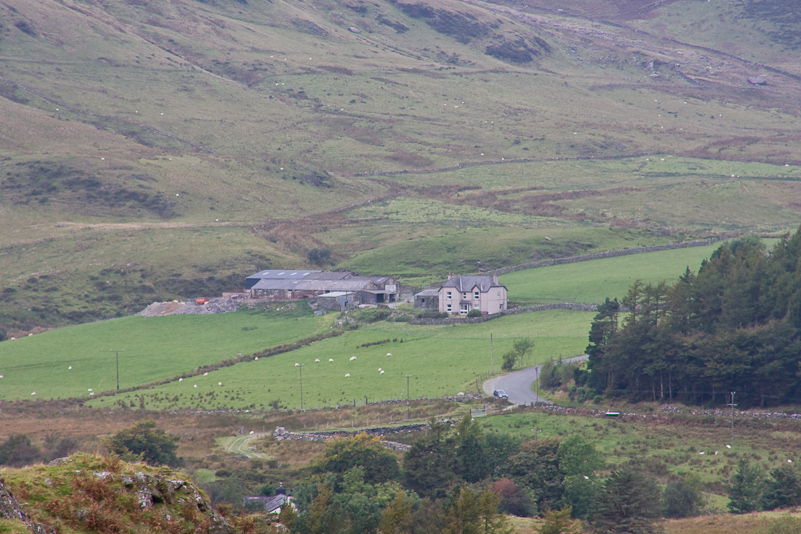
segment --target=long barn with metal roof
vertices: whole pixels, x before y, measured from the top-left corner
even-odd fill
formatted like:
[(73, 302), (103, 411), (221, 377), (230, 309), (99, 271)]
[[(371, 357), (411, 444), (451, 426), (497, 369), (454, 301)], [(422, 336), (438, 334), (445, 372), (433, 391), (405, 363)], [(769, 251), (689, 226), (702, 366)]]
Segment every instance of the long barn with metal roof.
[(376, 304), (394, 302), (398, 300), (400, 292), (400, 286), (393, 278), (384, 276), (374, 277), (357, 276), (347, 271), (285, 270), (266, 270), (247, 277), (246, 286), (251, 298), (280, 301), (306, 299), (332, 292), (351, 292), (355, 294), (354, 304)]

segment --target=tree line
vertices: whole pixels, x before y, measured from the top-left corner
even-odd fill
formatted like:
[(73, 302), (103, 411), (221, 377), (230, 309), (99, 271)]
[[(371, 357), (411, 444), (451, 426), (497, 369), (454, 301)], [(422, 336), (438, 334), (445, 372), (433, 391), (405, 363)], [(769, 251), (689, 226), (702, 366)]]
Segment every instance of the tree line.
[(608, 298), (599, 307), (589, 332), (588, 373), (576, 372), (577, 385), (584, 385), (600, 394), (629, 397), (633, 400), (677, 400), (685, 403), (719, 405), (731, 402), (731, 392), (735, 392), (740, 407), (773, 405), (796, 402), (801, 398), (799, 367), (801, 316), (801, 233), (796, 232), (769, 249), (756, 237), (746, 237), (723, 245), (704, 261), (697, 273), (688, 269), (673, 283), (645, 284), (637, 279), (620, 302)]
[(578, 519), (585, 520), (597, 532), (628, 532), (646, 534), (658, 531), (657, 520), (665, 515), (684, 516), (696, 513), (700, 503), (700, 491), (680, 481), (665, 493), (653, 477), (630, 469), (607, 471), (604, 459), (593, 443), (576, 434), (563, 439), (522, 439), (485, 431), (468, 415), (456, 426), (432, 422), (427, 434), (418, 438), (403, 458), (402, 467), (395, 455), (384, 448), (378, 438), (363, 434), (330, 442), (321, 456), (312, 466), (310, 475), (293, 489), (293, 498), (298, 507), (297, 513), (287, 509), (282, 512), (281, 521), (294, 534), (373, 534), (508, 534), (511, 530), (506, 514), (518, 516), (543, 516), (546, 520), (542, 533), (569, 533), (582, 531)]

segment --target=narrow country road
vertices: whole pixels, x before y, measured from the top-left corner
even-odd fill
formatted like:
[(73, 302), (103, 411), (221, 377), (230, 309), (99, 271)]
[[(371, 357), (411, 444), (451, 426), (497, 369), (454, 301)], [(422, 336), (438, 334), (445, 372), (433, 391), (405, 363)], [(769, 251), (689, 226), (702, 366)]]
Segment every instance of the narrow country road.
[[(507, 394), (510, 402), (514, 404), (526, 405), (535, 403), (550, 404), (554, 403), (538, 396), (532, 391), (532, 387), (541, 370), (542, 365), (538, 365), (511, 373), (507, 375), (493, 377), (484, 382), (482, 386), (484, 391), (488, 395), (492, 395), (494, 390), (504, 390)], [(563, 359), (562, 362), (569, 362), (580, 361), (588, 358), (587, 354), (574, 357)]]

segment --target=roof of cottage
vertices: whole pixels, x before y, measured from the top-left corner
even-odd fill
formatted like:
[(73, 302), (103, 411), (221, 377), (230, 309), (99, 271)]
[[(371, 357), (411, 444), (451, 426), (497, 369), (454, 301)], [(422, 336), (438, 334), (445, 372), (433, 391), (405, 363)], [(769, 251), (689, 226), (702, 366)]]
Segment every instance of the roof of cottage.
[(481, 292), (489, 291), (493, 287), (505, 287), (503, 284), (493, 281), (493, 277), (485, 275), (473, 275), (469, 276), (459, 276), (448, 280), (442, 284), (442, 288), (454, 288), (461, 292), (472, 290), (474, 287), (478, 287)]

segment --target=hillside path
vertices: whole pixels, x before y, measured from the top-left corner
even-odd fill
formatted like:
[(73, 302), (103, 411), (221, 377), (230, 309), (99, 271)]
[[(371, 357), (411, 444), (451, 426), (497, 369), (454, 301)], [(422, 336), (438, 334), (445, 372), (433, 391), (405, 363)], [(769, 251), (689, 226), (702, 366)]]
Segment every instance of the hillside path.
[[(493, 391), (498, 389), (503, 390), (508, 394), (509, 401), (516, 405), (524, 405), (536, 403), (545, 404), (552, 404), (554, 403), (537, 395), (532, 391), (532, 387), (542, 368), (542, 364), (531, 367), (505, 375), (493, 377), (485, 381), (482, 386), (484, 392), (488, 395), (492, 395)], [(574, 357), (563, 359), (562, 362), (571, 362), (584, 360), (588, 358), (587, 354)]]
[(251, 451), (248, 445), (251, 440), (266, 436), (268, 434), (262, 433), (254, 434), (239, 436), (230, 443), (225, 449), (228, 453), (240, 455), (250, 458), (263, 458), (262, 454)]

